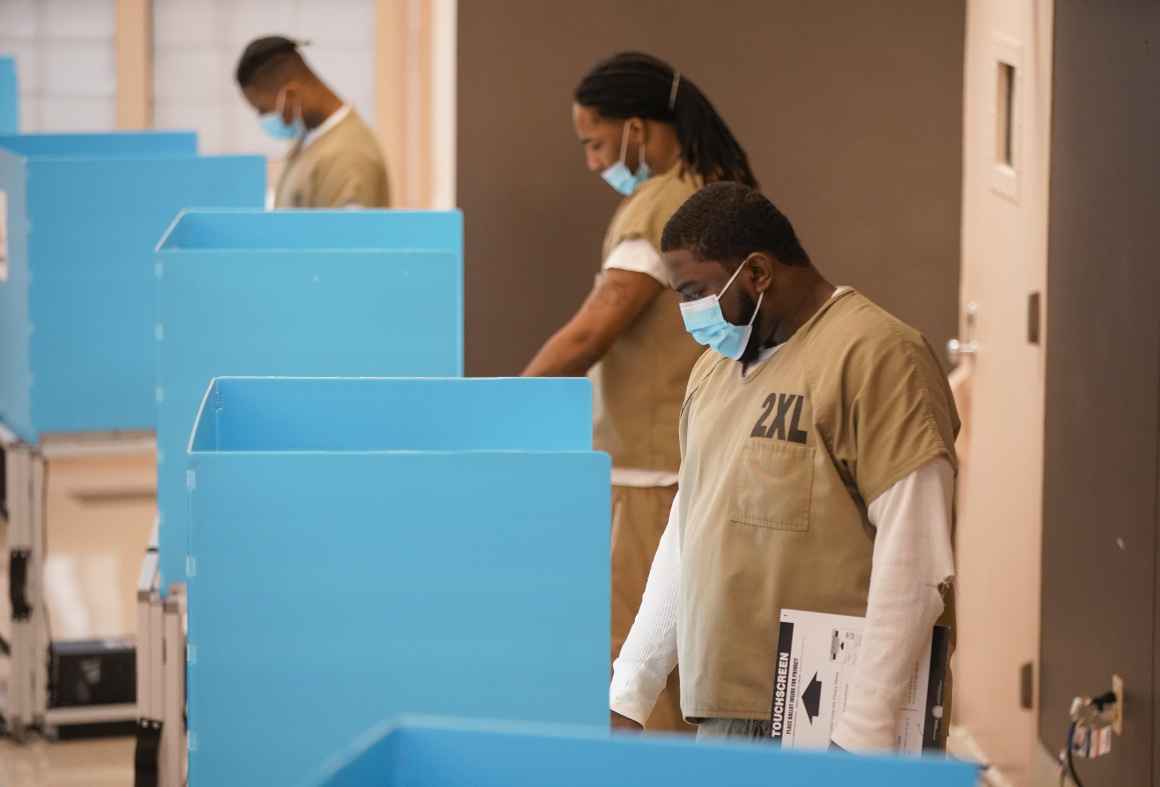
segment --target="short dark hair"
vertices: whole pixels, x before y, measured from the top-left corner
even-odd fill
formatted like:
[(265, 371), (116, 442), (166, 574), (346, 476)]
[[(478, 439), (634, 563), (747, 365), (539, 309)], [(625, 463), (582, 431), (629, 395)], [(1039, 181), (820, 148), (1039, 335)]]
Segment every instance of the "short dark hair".
[(705, 186), (688, 199), (669, 220), (663, 232), (661, 243), (662, 251), (688, 250), (700, 261), (717, 261), (733, 269), (754, 252), (766, 252), (785, 265), (809, 265), (811, 261), (801, 244), (788, 218), (780, 212), (774, 204), (759, 191), (737, 182), (719, 182)]
[(236, 81), (240, 87), (245, 88), (255, 83), (260, 73), (279, 63), (287, 63), (294, 60), (304, 63), (298, 50), (300, 42), (281, 36), (266, 36), (252, 41), (245, 49), (238, 62), (235, 73)]

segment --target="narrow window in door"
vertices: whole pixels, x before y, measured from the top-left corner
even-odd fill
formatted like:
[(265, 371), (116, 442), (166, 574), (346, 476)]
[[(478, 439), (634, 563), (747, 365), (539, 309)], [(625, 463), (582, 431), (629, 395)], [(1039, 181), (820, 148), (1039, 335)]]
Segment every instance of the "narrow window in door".
[(1016, 78), (1015, 67), (1009, 63), (998, 62), (998, 72), (997, 109), (996, 114), (998, 126), (996, 136), (997, 146), (996, 155), (997, 163), (1014, 168), (1014, 115), (1015, 109), (1014, 98)]

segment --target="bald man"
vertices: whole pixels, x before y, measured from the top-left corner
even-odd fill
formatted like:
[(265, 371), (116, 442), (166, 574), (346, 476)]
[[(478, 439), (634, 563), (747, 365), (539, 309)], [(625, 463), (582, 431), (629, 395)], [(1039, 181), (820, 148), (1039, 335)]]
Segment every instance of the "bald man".
[(236, 79), (247, 101), (259, 114), (259, 121), (269, 136), (292, 143), (275, 194), (275, 208), (379, 208), (388, 206), (388, 182), (384, 158), (374, 135), (358, 114), (325, 84), (309, 66), (299, 51), (300, 43), (280, 36), (259, 38), (248, 45), (237, 66)]

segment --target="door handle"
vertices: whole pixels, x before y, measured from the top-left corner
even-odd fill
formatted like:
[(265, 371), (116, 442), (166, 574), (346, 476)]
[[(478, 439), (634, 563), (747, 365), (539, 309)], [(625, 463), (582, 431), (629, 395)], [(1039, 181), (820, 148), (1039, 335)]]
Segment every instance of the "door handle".
[(965, 306), (965, 334), (963, 338), (951, 338), (947, 344), (947, 357), (952, 366), (959, 364), (964, 357), (972, 357), (978, 354), (978, 344), (974, 338), (975, 324), (978, 308), (977, 303), (971, 302)]

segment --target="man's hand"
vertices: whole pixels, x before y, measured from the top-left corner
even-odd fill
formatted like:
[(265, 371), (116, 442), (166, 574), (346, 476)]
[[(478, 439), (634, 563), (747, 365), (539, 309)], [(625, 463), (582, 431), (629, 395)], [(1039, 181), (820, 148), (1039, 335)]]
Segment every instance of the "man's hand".
[(613, 731), (643, 732), (643, 726), (637, 722), (614, 711), (610, 711), (610, 726)]

